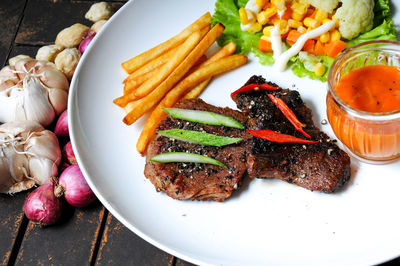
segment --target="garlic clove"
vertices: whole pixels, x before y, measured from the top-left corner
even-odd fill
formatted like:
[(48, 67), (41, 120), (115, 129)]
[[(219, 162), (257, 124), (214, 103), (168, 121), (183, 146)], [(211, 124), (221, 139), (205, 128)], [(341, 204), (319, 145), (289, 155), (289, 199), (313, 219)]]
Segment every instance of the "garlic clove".
[(38, 73), (42, 73), (42, 76), (40, 78), (44, 85), (50, 88), (54, 88), (59, 89), (66, 91), (70, 90), (69, 89), (69, 84), (68, 80), (64, 74), (57, 69), (55, 65), (54, 66), (46, 65), (47, 66), (39, 67), (38, 72)]
[(54, 108), (55, 112), (57, 116), (67, 109), (68, 94), (65, 90), (57, 89), (51, 89), (47, 92), (49, 92), (49, 98), (50, 102)]
[(21, 54), (19, 55), (18, 55), (9, 59), (9, 65), (12, 67), (14, 67), (17, 61), (21, 60), (22, 59), (33, 59), (30, 56)]
[(16, 70), (13, 67), (7, 66), (0, 70), (0, 83), (4, 81), (9, 80), (13, 82), (15, 85), (19, 80), (17, 75), (14, 71)]
[(57, 167), (60, 164), (61, 152), (57, 138), (53, 132), (46, 130), (34, 133), (31, 138), (29, 138), (25, 146), (25, 150), (30, 153), (34, 153), (37, 156), (45, 158), (54, 161)]
[(32, 178), (34, 179), (36, 183), (40, 185), (44, 183), (50, 178), (53, 176), (57, 176), (58, 170), (58, 168), (56, 164), (52, 161), (42, 157), (31, 157), (29, 161), (29, 167)]

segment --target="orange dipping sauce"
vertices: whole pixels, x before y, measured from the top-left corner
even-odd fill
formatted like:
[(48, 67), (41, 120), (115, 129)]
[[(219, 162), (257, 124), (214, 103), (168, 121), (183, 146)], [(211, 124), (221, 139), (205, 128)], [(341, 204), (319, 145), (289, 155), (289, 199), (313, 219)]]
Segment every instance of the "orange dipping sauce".
[(346, 103), (357, 110), (380, 113), (389, 112), (400, 110), (400, 71), (397, 67), (384, 65), (371, 65), (360, 68), (349, 73), (342, 77), (336, 87), (336, 94)]

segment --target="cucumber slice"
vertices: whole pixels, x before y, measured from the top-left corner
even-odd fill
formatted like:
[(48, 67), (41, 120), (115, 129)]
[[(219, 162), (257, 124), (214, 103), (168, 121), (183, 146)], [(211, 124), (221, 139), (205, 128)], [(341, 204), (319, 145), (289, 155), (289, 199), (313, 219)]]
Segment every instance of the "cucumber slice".
[(219, 147), (232, 144), (238, 142), (242, 140), (242, 138), (235, 138), (220, 136), (203, 132), (189, 130), (177, 129), (166, 130), (158, 131), (158, 134), (171, 138), (191, 143), (199, 144), (207, 146), (215, 146)]
[(164, 111), (169, 115), (174, 118), (185, 120), (187, 121), (200, 123), (210, 125), (221, 125), (234, 128), (243, 129), (245, 127), (236, 120), (231, 117), (226, 116), (210, 112), (197, 110), (192, 110), (176, 108), (163, 108)]
[(150, 160), (151, 161), (162, 163), (181, 162), (185, 162), (200, 163), (216, 165), (224, 168), (227, 169), (227, 166), (217, 160), (213, 159), (213, 158), (197, 154), (192, 153), (180, 152), (169, 152), (167, 153), (162, 153), (152, 157)]

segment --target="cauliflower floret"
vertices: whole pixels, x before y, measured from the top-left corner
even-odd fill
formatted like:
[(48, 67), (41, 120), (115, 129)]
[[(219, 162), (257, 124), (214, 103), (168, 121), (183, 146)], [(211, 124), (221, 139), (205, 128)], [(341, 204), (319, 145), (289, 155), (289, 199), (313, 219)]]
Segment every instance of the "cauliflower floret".
[(309, 4), (310, 4), (315, 7), (315, 8), (320, 9), (329, 13), (333, 13), (331, 12), (338, 6), (339, 0), (308, 0)]
[(374, 11), (373, 13), (374, 5), (374, 0), (342, 0), (342, 7), (338, 8), (334, 16), (335, 18), (339, 20), (339, 30), (343, 38), (350, 40), (357, 36), (361, 33), (371, 30), (373, 25)]
[(77, 23), (65, 29), (64, 29), (60, 32), (58, 34), (55, 41), (55, 44), (62, 47), (69, 48), (75, 47), (79, 45), (81, 41), (85, 38), (89, 30), (89, 26), (88, 28), (87, 26)]

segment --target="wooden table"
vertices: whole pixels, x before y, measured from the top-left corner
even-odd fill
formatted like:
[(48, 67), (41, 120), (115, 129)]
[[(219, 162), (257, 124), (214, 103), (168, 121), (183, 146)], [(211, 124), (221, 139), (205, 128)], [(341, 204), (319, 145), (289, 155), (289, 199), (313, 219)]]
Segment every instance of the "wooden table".
[[(41, 228), (28, 221), (23, 212), (23, 204), (29, 192), (23, 192), (12, 196), (0, 194), (0, 264), (5, 265), (53, 265), (156, 265), (191, 265), (186, 262), (166, 253), (146, 242), (130, 231), (115, 218), (98, 202), (85, 209), (76, 209), (66, 206), (60, 224), (46, 228)], [(37, 49), (44, 45), (52, 44), (59, 31), (75, 23), (80, 23), (91, 25), (90, 21), (85, 20), (84, 15), (94, 1), (40, 0), (0, 0), (0, 62), (3, 66), (8, 64), (8, 58), (21, 54), (25, 54), (35, 57)], [(126, 1), (109, 1), (118, 10)], [(400, 264), (400, 257), (385, 264), (385, 266)]]

